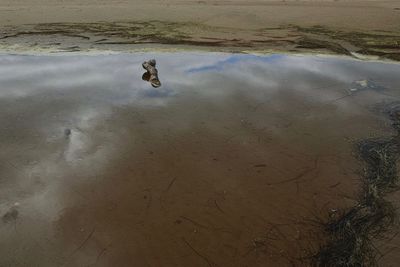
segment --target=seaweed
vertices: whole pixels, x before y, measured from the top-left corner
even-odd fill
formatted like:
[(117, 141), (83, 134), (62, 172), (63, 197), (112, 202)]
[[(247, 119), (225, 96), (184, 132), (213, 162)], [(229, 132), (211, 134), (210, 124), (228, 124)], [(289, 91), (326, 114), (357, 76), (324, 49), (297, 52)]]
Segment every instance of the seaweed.
[(391, 121), (393, 128), (398, 132), (393, 136), (389, 137), (361, 140), (356, 146), (359, 158), (366, 164), (362, 176), (363, 185), (357, 205), (339, 214), (333, 214), (327, 222), (323, 223), (323, 227), (328, 237), (327, 241), (313, 257), (313, 265), (326, 267), (341, 266), (345, 267), (378, 266), (378, 256), (380, 252), (373, 244), (376, 239), (385, 240), (388, 233), (398, 224), (398, 220), (395, 208), (389, 201), (385, 200), (385, 195), (398, 189), (397, 162), (399, 158), (400, 112), (400, 103), (393, 103), (386, 106), (383, 110)]

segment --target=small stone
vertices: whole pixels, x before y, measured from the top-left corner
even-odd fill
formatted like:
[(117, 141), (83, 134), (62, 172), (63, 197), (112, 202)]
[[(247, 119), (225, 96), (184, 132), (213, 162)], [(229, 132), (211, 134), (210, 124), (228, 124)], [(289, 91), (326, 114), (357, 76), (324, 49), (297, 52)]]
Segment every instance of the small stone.
[(71, 129), (67, 128), (64, 130), (64, 134), (67, 138), (68, 137), (70, 136), (72, 132), (71, 133)]

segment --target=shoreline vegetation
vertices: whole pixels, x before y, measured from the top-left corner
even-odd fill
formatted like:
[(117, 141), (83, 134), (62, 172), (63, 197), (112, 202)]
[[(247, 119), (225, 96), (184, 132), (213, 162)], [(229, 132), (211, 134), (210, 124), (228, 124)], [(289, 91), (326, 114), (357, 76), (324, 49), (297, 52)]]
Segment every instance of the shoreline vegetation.
[(400, 61), (400, 34), (395, 32), (370, 31), (372, 32), (341, 31), (322, 26), (302, 27), (294, 25), (288, 25), (272, 28), (264, 28), (253, 30), (247, 29), (237, 35), (238, 28), (234, 30), (226, 27), (213, 27), (202, 24), (189, 22), (168, 22), (155, 20), (149, 21), (79, 23), (51, 23), (29, 24), (14, 26), (2, 26), (0, 33), (0, 50), (18, 52), (40, 51), (59, 52), (72, 52), (109, 51), (122, 52), (160, 46), (164, 46), (191, 50), (195, 49), (208, 51), (223, 52), (299, 53), (313, 53), (343, 55), (361, 59), (366, 58)]

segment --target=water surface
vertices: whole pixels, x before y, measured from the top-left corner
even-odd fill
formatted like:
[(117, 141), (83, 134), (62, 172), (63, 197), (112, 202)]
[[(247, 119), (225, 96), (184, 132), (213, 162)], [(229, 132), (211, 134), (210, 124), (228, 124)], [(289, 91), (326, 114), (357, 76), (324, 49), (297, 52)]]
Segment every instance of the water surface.
[[(338, 58), (275, 55), (263, 56), (208, 53), (139, 53), (95, 56), (26, 56), (0, 55), (0, 216), (0, 266), (287, 266), (304, 264), (299, 259), (317, 246), (316, 230), (308, 221), (332, 211), (353, 205), (360, 185), (359, 174), (363, 167), (353, 154), (354, 142), (369, 137), (389, 135), (392, 131), (388, 121), (373, 109), (379, 103), (399, 100), (400, 65)], [(156, 58), (162, 87), (156, 89), (142, 79), (142, 61)], [(365, 80), (379, 86), (371, 88), (356, 87)]]

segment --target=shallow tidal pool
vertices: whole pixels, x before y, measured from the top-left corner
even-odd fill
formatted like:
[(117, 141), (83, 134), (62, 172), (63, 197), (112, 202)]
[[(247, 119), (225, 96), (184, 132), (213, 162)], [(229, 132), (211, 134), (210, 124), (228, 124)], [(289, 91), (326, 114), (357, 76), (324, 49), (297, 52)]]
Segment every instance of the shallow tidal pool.
[[(320, 241), (320, 230), (311, 222), (315, 219), (354, 205), (361, 185), (360, 175), (363, 165), (354, 154), (354, 145), (358, 140), (394, 134), (390, 122), (376, 110), (376, 106), (400, 100), (400, 64), (372, 62), (344, 58), (309, 56), (267, 55), (263, 56), (215, 53), (133, 53), (124, 54), (87, 56), (83, 55), (43, 56), (0, 55), (0, 230), (0, 266), (307, 266), (304, 258), (317, 249)], [(156, 58), (161, 86), (155, 89), (143, 79), (142, 61)], [(386, 255), (392, 263), (399, 253), (398, 247)]]

